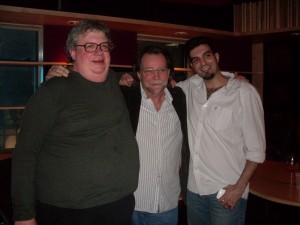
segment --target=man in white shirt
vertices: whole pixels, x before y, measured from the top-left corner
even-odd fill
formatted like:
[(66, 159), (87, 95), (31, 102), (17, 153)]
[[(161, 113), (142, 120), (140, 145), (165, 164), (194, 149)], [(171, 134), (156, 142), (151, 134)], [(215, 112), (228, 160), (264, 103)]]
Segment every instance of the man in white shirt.
[[(263, 107), (259, 96), (255, 88), (247, 82), (223, 76), (218, 65), (220, 57), (213, 44), (212, 40), (206, 37), (194, 37), (186, 43), (186, 55), (196, 75), (184, 81), (177, 84), (185, 92), (187, 100), (188, 130), (188, 136), (191, 155), (189, 170), (187, 201), (187, 213), (189, 225), (243, 225), (245, 221), (245, 215), (247, 199), (249, 188), (249, 181), (258, 164), (263, 162), (265, 158), (265, 136)], [(222, 197), (216, 198), (218, 191), (222, 188), (226, 190)]]

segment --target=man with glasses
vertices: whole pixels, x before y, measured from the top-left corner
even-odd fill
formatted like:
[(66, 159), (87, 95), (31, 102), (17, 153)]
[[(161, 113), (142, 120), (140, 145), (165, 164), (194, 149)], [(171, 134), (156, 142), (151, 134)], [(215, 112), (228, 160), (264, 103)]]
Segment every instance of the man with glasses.
[[(133, 225), (177, 225), (178, 221), (178, 203), (180, 190), (185, 201), (188, 171), (189, 153), (187, 134), (186, 107), (185, 95), (180, 88), (167, 88), (168, 80), (174, 69), (171, 57), (167, 51), (158, 47), (152, 46), (148, 46), (141, 50), (134, 68), (140, 82), (136, 82), (130, 87), (121, 87), (126, 101), (130, 116), (132, 127), (135, 133), (139, 148), (140, 162), (140, 168), (138, 188), (134, 193), (136, 202), (133, 217)], [(46, 78), (48, 79), (54, 76), (68, 76), (67, 71), (62, 67), (53, 67), (48, 73)]]
[(171, 74), (174, 68), (171, 58), (166, 50), (153, 46), (148, 46), (141, 50), (135, 66), (135, 70), (140, 81), (135, 83), (132, 87), (122, 87), (123, 92), (129, 112), (133, 129), (136, 134), (140, 156), (140, 169), (138, 187), (134, 194), (136, 201), (135, 209), (133, 215), (133, 225), (177, 225), (178, 221), (178, 200), (181, 189), (184, 200), (186, 191), (189, 154), (187, 135), (186, 106), (185, 96), (180, 88), (166, 88)]
[(15, 225), (131, 225), (134, 202), (133, 192), (137, 189), (139, 166), (138, 146), (131, 126), (127, 108), (117, 81), (109, 68), (110, 64), (110, 52), (113, 48), (108, 27), (95, 21), (84, 20), (79, 22), (69, 33), (66, 43), (67, 55), (74, 65), (68, 78), (54, 78), (44, 84), (30, 100), (26, 107), (23, 118), (16, 148), (13, 153), (12, 166), (12, 196)]

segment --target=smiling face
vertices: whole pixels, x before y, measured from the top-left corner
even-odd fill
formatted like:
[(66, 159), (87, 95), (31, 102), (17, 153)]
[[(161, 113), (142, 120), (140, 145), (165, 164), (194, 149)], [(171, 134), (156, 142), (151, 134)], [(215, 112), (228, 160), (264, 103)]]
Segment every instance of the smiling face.
[(220, 72), (219, 65), (218, 67), (219, 59), (219, 54), (217, 53), (213, 53), (209, 46), (205, 44), (203, 44), (196, 47), (190, 51), (191, 64), (190, 64), (194, 71), (201, 77), (206, 80), (209, 80), (214, 78), (214, 76)]
[(137, 74), (148, 97), (152, 98), (160, 96), (164, 94), (164, 90), (168, 83), (169, 75), (171, 70), (167, 68), (167, 63), (166, 59), (163, 54), (159, 53), (161, 54), (145, 54), (141, 59), (141, 67)]
[[(74, 69), (82, 75), (85, 79), (95, 82), (102, 82), (106, 80), (108, 72), (111, 59), (109, 51), (103, 52), (98, 45), (98, 47), (95, 52), (90, 53), (86, 52), (84, 46), (77, 46), (77, 47), (69, 51), (71, 56), (74, 61)], [(99, 44), (103, 42), (107, 42), (108, 40), (103, 32), (95, 30), (93, 31), (89, 31), (84, 34), (78, 37), (77, 45), (84, 45), (87, 43), (95, 43)]]

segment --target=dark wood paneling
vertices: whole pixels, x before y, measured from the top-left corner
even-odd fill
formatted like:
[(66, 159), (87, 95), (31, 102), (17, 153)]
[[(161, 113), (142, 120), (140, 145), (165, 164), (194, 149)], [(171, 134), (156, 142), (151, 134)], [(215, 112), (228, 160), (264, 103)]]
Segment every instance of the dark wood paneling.
[[(61, 0), (59, 5), (59, 0), (25, 0), (1, 0), (0, 4), (13, 6), (35, 8), (51, 10), (58, 10), (70, 12), (83, 13), (99, 15), (137, 19), (186, 25), (192, 26), (209, 28), (222, 30), (233, 31), (233, 9), (232, 0), (217, 0), (212, 1), (208, 0), (199, 0), (192, 2), (194, 0), (189, 0), (191, 4), (186, 4), (186, 1), (171, 1), (147, 0), (140, 1), (132, 0), (128, 0), (122, 3), (118, 0), (97, 1), (93, 0), (77, 1)], [(204, 3), (201, 6), (201, 1)], [(227, 2), (229, 4), (222, 4)]]
[(264, 104), (266, 121), (267, 149), (268, 156), (275, 159), (284, 160), (285, 154), (289, 152), (300, 153), (300, 72), (300, 38), (296, 36), (292, 37), (278, 40), (268, 40), (265, 44), (265, 61), (264, 84)]

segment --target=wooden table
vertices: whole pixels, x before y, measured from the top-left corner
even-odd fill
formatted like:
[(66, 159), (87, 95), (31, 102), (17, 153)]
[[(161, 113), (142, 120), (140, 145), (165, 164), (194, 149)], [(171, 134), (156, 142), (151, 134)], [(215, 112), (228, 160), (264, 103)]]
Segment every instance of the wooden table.
[[(288, 166), (286, 163), (273, 161), (265, 161), (264, 163), (259, 165), (257, 169), (250, 182), (250, 193), (262, 198), (275, 202), (293, 206), (296, 206), (300, 207), (300, 189), (297, 189), (295, 183), (295, 172), (291, 172), (288, 168)], [(297, 172), (300, 172), (299, 168)]]

